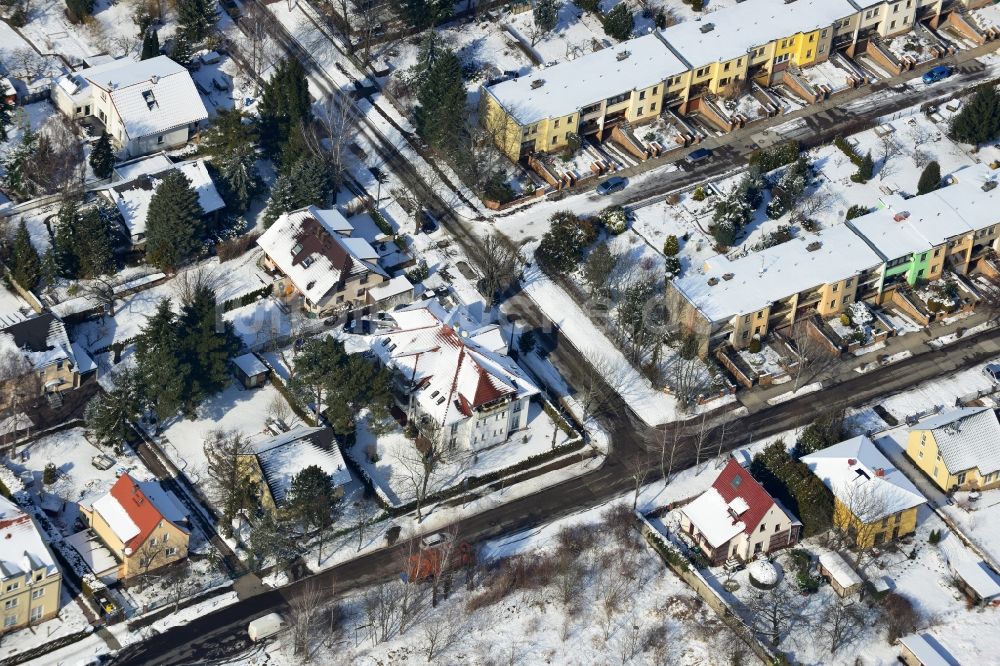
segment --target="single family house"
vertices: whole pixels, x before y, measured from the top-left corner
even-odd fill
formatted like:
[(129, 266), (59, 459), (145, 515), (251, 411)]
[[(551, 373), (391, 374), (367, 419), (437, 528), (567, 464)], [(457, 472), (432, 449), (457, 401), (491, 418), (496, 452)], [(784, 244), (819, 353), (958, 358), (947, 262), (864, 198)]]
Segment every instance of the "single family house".
[(922, 421), (912, 428), (908, 436), (906, 451), (908, 457), (940, 488), (946, 492), (961, 489), (986, 489), (1000, 486), (1000, 423), (994, 410), (988, 407), (977, 407), (951, 410)]

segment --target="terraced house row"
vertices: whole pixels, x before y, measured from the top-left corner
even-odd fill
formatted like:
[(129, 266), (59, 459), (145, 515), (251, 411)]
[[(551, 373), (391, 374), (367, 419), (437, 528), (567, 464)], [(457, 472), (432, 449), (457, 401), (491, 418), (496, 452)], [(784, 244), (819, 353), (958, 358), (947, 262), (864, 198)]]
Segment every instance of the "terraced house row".
[(502, 151), (515, 161), (534, 153), (565, 150), (573, 135), (603, 138), (617, 125), (627, 122), (634, 125), (652, 121), (666, 109), (691, 114), (710, 96), (738, 82), (767, 86), (779, 82), (789, 68), (813, 66), (840, 52), (849, 57), (866, 50), (871, 42), (910, 31), (918, 21), (935, 27), (954, 11), (987, 5), (993, 0), (746, 0), (737, 5), (688, 21), (510, 80), (482, 86), (480, 118)]
[(958, 281), (978, 269), (1000, 246), (1000, 195), (997, 174), (985, 165), (976, 165), (956, 172), (950, 185), (930, 193), (905, 199), (897, 195), (883, 197), (876, 211), (831, 228), (735, 259), (720, 254), (707, 260), (698, 270), (692, 269), (668, 285), (666, 296), (669, 310), (681, 327), (697, 335), (705, 352), (726, 343), (740, 349), (748, 346), (751, 340), (816, 315), (826, 318), (844, 313), (853, 302), (886, 303), (912, 286), (946, 277)]

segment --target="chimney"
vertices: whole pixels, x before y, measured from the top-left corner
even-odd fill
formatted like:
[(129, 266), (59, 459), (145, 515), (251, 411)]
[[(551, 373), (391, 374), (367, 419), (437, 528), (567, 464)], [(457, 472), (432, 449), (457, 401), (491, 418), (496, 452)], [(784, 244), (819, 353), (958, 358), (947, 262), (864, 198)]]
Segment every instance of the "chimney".
[(536, 89), (542, 87), (544, 84), (544, 79), (535, 79), (530, 84), (532, 89)]
[(151, 84), (155, 85), (158, 83), (159, 77), (160, 76), (153, 74), (155, 75), (151, 75), (150, 80)]
[(877, 468), (875, 471), (876, 476), (884, 478), (886, 475), (886, 470), (883, 468)]
[(630, 56), (630, 52), (628, 50), (624, 50), (624, 51), (618, 53), (616, 57), (617, 61), (621, 61), (625, 60)]
[(714, 23), (707, 23), (700, 27), (701, 33), (705, 34), (713, 31), (715, 27)]
[(856, 460), (852, 458), (849, 458), (847, 462), (849, 466), (849, 467), (853, 467), (856, 463)]
[(899, 222), (906, 220), (911, 214), (907, 211), (903, 211), (898, 213), (893, 217), (894, 221)]

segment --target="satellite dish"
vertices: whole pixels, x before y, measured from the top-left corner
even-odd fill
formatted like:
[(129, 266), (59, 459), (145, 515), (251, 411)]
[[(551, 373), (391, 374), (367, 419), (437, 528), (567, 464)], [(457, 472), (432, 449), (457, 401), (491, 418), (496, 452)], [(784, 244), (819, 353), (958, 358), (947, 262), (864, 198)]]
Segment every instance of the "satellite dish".
[(124, 550), (124, 554), (127, 556), (131, 556), (134, 550), (130, 547), (126, 547)]

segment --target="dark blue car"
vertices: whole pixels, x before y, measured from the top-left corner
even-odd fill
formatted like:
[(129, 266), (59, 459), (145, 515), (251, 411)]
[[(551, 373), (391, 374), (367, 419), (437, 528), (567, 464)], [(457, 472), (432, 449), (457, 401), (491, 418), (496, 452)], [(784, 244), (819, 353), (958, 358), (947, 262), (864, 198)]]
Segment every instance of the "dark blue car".
[(933, 68), (924, 74), (922, 78), (925, 84), (932, 84), (942, 80), (950, 76), (953, 71), (951, 67), (943, 65)]
[(617, 176), (608, 179), (596, 187), (596, 192), (600, 195), (608, 195), (621, 190), (625, 187), (627, 183), (626, 179)]

